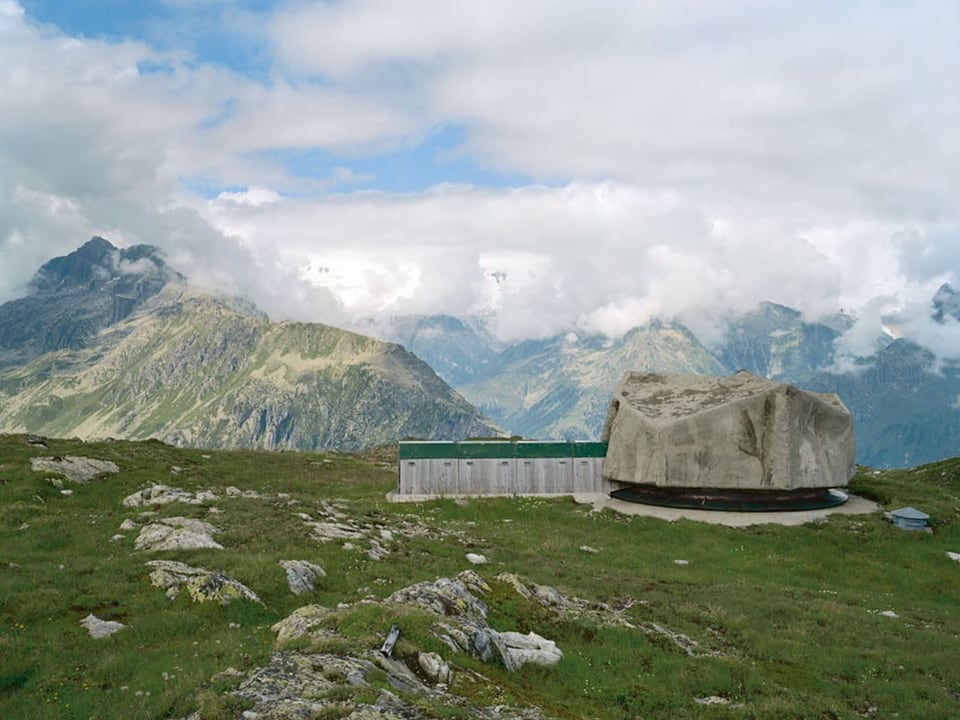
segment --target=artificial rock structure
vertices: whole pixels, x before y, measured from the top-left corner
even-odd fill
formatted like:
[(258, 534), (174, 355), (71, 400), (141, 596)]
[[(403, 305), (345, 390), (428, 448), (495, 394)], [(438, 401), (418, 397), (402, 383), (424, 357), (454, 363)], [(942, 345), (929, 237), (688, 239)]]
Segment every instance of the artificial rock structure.
[(602, 473), (609, 480), (661, 488), (696, 488), (785, 491), (846, 486), (854, 471), (855, 445), (851, 414), (836, 395), (812, 393), (741, 371), (729, 377), (687, 376), (626, 372), (610, 403), (602, 439), (609, 443)]

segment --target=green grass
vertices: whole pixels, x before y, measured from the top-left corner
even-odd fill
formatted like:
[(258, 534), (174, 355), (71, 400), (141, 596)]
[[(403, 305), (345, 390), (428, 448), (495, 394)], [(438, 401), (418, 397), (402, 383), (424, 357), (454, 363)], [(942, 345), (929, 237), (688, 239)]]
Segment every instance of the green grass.
[[(557, 642), (565, 658), (553, 668), (525, 667), (515, 673), (451, 652), (430, 633), (430, 617), (420, 611), (361, 604), (338, 610), (324, 621), (347, 641), (329, 641), (375, 650), (392, 622), (402, 626), (397, 655), (410, 660), (420, 650), (440, 652), (454, 668), (453, 690), (481, 703), (521, 703), (539, 706), (549, 715), (564, 718), (946, 718), (960, 716), (960, 566), (945, 554), (960, 551), (960, 460), (901, 471), (860, 470), (851, 489), (891, 508), (912, 504), (933, 516), (933, 533), (908, 533), (895, 529), (879, 515), (835, 516), (827, 522), (797, 527), (768, 525), (741, 529), (594, 512), (567, 499), (496, 499), (393, 505), (383, 499), (396, 480), (389, 449), (362, 456), (300, 453), (224, 452), (178, 449), (155, 442), (88, 443), (51, 440), (49, 450), (30, 446), (20, 437), (0, 437), (0, 718), (175, 718), (201, 708), (205, 717), (238, 717), (243, 708), (212, 677), (229, 666), (246, 670), (264, 664), (275, 645), (270, 626), (307, 602), (332, 608), (466, 569), (465, 552), (483, 552), (490, 564), (476, 568), (492, 587), (485, 601), (495, 629), (537, 632)], [(142, 511), (121, 507), (122, 497), (158, 481), (187, 490), (237, 488), (260, 492), (264, 499), (222, 498), (208, 506), (166, 505), (145, 510), (208, 519), (223, 530), (215, 538), (227, 548), (156, 555), (224, 571), (256, 590), (266, 605), (238, 602), (226, 607), (191, 604), (184, 596), (172, 601), (149, 584), (145, 562), (155, 556), (133, 551), (134, 531), (111, 543), (122, 521)], [(369, 559), (365, 544), (317, 543), (294, 514), (304, 512), (317, 519), (330, 501), (355, 521), (395, 531), (387, 560)], [(620, 611), (633, 628), (607, 626), (592, 617), (560, 618), (495, 579), (502, 571)], [(70, 454), (114, 460), (122, 470), (64, 495), (29, 465), (29, 456)], [(328, 572), (314, 596), (293, 597), (277, 560), (306, 558), (323, 566)], [(91, 640), (78, 622), (89, 613), (129, 626), (106, 640)], [(331, 697), (331, 716), (343, 715), (365, 691)], [(698, 644), (691, 656), (653, 627), (683, 633)], [(462, 708), (438, 708), (421, 699), (430, 717), (463, 717)], [(729, 705), (698, 705), (693, 700), (721, 696)], [(396, 532), (402, 527), (419, 528), (406, 539)]]

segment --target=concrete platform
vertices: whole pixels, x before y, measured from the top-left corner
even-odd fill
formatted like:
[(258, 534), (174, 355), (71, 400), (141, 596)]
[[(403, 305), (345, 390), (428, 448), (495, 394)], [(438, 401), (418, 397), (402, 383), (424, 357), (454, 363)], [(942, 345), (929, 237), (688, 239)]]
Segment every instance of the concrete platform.
[(817, 510), (762, 512), (738, 512), (669, 508), (617, 500), (604, 493), (559, 494), (499, 495), (410, 495), (390, 492), (386, 500), (393, 502), (423, 502), (441, 499), (460, 499), (481, 500), (494, 497), (529, 497), (548, 498), (571, 497), (578, 504), (591, 505), (596, 512), (608, 509), (627, 515), (657, 518), (671, 522), (683, 519), (733, 527), (743, 527), (766, 524), (777, 524), (787, 526), (797, 526), (812, 522), (824, 521), (832, 515), (863, 515), (881, 511), (875, 502), (853, 495), (842, 505)]
[(608, 509), (627, 515), (633, 515), (656, 518), (672, 522), (681, 519), (733, 527), (742, 527), (765, 524), (778, 524), (788, 526), (796, 526), (825, 520), (832, 515), (855, 515), (868, 514), (881, 511), (878, 504), (872, 501), (851, 494), (846, 503), (833, 507), (814, 510), (761, 512), (737, 512), (671, 508), (621, 501), (602, 494), (579, 494), (573, 496), (576, 503), (592, 505), (594, 510), (598, 511)]

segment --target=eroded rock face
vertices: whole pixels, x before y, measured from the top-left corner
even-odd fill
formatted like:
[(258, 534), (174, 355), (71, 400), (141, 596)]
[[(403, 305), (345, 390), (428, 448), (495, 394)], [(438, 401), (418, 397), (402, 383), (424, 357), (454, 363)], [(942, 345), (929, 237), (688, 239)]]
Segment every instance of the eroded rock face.
[(618, 387), (609, 408), (602, 439), (609, 443), (603, 471), (605, 477), (616, 481), (662, 487), (776, 490), (844, 487), (854, 472), (855, 445), (851, 414), (836, 395), (809, 392), (741, 371), (730, 377), (680, 376), (646, 373), (627, 373)]
[(150, 573), (151, 583), (155, 586), (164, 589), (168, 597), (175, 599), (184, 589), (194, 602), (213, 602), (224, 605), (239, 599), (247, 600), (261, 604), (261, 600), (254, 592), (238, 581), (222, 573), (190, 566), (178, 561), (154, 560), (145, 564), (152, 569)]

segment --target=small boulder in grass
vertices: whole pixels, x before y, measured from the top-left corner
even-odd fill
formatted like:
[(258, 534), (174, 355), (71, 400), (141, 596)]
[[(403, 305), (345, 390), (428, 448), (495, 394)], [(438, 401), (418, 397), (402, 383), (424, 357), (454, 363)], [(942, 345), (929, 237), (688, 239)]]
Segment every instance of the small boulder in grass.
[(115, 621), (108, 621), (102, 620), (96, 617), (91, 613), (80, 622), (88, 631), (91, 638), (98, 639), (108, 637), (127, 626), (123, 624)]
[(292, 593), (296, 595), (306, 594), (314, 591), (316, 587), (316, 581), (326, 576), (324, 569), (318, 565), (305, 560), (281, 560), (278, 564), (283, 567), (286, 572), (288, 585)]
[(486, 564), (488, 561), (486, 557), (481, 554), (471, 553), (467, 553), (465, 557), (471, 564), (478, 565)]
[(949, 551), (945, 551), (948, 558), (954, 561), (959, 562), (960, 562), (960, 553), (953, 552)]

